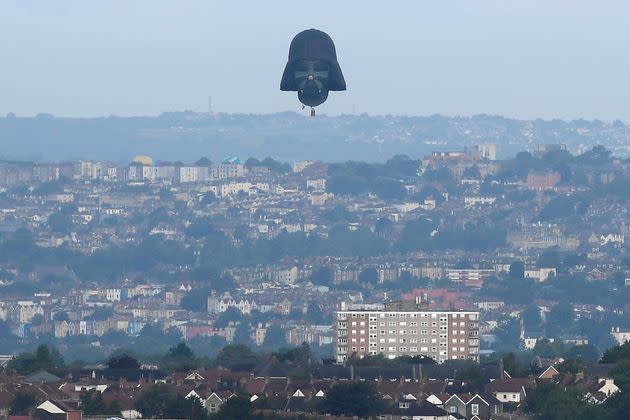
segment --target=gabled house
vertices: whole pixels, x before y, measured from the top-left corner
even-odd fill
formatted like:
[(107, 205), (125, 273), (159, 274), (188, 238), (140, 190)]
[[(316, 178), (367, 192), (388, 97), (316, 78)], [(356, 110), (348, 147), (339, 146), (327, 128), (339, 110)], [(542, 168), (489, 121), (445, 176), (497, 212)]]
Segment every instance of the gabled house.
[(503, 413), (503, 407), (502, 403), (492, 396), (485, 394), (475, 394), (466, 404), (466, 415), (469, 420), (490, 420), (492, 415)]
[(444, 402), (444, 410), (448, 412), (451, 415), (459, 414), (461, 416), (466, 416), (467, 411), (467, 407), (466, 403), (473, 397), (471, 395), (461, 394), (454, 394)]
[(225, 402), (234, 395), (234, 394), (229, 391), (218, 391), (216, 392), (212, 392), (210, 396), (206, 400), (205, 398), (204, 404), (208, 413), (213, 414), (217, 413)]
[(486, 386), (486, 392), (490, 394), (502, 403), (519, 404), (525, 401), (526, 394), (525, 386), (529, 383), (527, 378), (505, 378), (503, 379), (497, 379)]
[(552, 379), (559, 374), (558, 370), (552, 365), (551, 365), (545, 369), (540, 375), (538, 375), (537, 379), (542, 380), (550, 380)]

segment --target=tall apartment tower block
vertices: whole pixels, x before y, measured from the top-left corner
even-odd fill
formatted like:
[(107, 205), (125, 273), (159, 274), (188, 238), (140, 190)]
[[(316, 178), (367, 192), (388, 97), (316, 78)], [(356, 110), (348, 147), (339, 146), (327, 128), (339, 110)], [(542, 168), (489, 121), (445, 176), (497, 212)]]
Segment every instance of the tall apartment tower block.
[(336, 363), (343, 363), (353, 354), (360, 358), (365, 356), (382, 354), (389, 359), (404, 355), (413, 356), (419, 355), (428, 356), (441, 363), (449, 359), (468, 359), (479, 361), (480, 338), (479, 333), (479, 311), (456, 311), (422, 310), (418, 304), (414, 309), (400, 305), (387, 305), (381, 310), (365, 309), (354, 307), (348, 310), (342, 303), (342, 309), (334, 312), (335, 346)]

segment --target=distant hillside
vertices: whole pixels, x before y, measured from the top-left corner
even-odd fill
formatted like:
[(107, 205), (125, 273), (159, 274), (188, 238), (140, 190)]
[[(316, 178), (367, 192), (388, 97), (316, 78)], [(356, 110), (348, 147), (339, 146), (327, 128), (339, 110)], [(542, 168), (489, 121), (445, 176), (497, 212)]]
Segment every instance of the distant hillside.
[(0, 119), (0, 159), (24, 159), (40, 161), (75, 159), (103, 159), (115, 161), (128, 161), (133, 155), (148, 154), (157, 159), (192, 161), (204, 155), (215, 161), (228, 155), (264, 157), (273, 156), (281, 160), (318, 159), (329, 161), (362, 160), (367, 161), (381, 161), (395, 154), (406, 154), (416, 159), (431, 150), (458, 149), (485, 142), (497, 144), (499, 156), (512, 155), (518, 151), (532, 148), (537, 143), (565, 143), (572, 152), (581, 152), (597, 144), (603, 144), (617, 155), (626, 156), (630, 154), (630, 128), (619, 121), (609, 124), (598, 121), (545, 121), (541, 120), (527, 121), (508, 119), (499, 116), (447, 117), (438, 115), (423, 117), (371, 116), (366, 115), (312, 118), (293, 113), (261, 115), (229, 114), (210, 115), (187, 112), (180, 112), (151, 117), (59, 118), (46, 114), (30, 118), (21, 118), (10, 115)]

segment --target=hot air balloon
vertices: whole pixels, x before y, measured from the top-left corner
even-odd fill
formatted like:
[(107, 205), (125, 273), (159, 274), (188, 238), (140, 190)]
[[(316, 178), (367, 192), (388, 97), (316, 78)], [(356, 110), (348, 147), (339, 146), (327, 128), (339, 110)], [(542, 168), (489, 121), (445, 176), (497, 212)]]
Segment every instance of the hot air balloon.
[(305, 106), (311, 107), (311, 116), (315, 115), (314, 107), (320, 105), (326, 101), (329, 91), (346, 91), (346, 85), (337, 57), (334, 43), (329, 35), (324, 32), (314, 29), (308, 29), (297, 34), (290, 44), (288, 61), (282, 77), (280, 91), (297, 91), (299, 101)]

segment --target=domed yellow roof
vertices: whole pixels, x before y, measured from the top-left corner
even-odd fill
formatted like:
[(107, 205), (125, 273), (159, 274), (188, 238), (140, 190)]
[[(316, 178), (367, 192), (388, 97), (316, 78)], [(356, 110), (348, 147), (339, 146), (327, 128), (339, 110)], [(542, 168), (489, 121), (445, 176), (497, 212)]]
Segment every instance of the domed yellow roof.
[(152, 166), (153, 164), (153, 160), (150, 156), (140, 155), (133, 158), (132, 162), (141, 164), (145, 166)]

